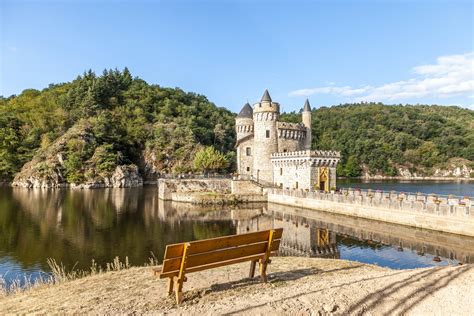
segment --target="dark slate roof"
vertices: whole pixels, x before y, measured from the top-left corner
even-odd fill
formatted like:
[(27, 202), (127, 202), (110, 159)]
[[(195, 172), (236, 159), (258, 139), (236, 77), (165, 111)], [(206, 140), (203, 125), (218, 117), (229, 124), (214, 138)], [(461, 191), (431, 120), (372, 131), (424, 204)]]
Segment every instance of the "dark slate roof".
[(249, 103), (247, 102), (243, 107), (237, 117), (244, 118), (253, 118), (253, 110)]
[(304, 106), (303, 111), (311, 111), (311, 107), (308, 99), (306, 99)]
[(262, 97), (261, 102), (265, 101), (272, 102), (272, 100), (267, 89), (266, 89)]

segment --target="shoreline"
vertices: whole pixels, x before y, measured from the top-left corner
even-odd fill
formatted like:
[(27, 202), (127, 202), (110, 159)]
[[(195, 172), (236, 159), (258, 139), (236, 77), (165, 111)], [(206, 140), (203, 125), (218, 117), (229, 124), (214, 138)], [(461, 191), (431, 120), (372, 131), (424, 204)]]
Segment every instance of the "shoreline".
[(379, 180), (389, 180), (412, 181), (439, 181), (444, 182), (467, 182), (474, 181), (474, 178), (448, 177), (413, 177), (391, 176), (372, 176), (368, 177), (363, 176), (359, 177), (337, 177), (338, 180), (364, 180), (368, 181)]
[(122, 314), (127, 313), (214, 314), (261, 314), (265, 313), (288, 314), (357, 314), (361, 313), (378, 314), (431, 314), (435, 313), (469, 315), (474, 307), (473, 295), (474, 265), (453, 266), (402, 270), (396, 270), (344, 260), (297, 257), (274, 257), (269, 268), (269, 283), (261, 283), (258, 278), (248, 279), (248, 262), (189, 274), (184, 287), (184, 302), (179, 307), (175, 305), (174, 298), (166, 295), (166, 280), (152, 277), (151, 267), (134, 267), (118, 271), (107, 272), (57, 284), (34, 288), (0, 298), (0, 313), (59, 313), (64, 314), (77, 313)]
[[(474, 178), (441, 177), (411, 177), (389, 176), (378, 176), (366, 177), (362, 176), (360, 177), (337, 177), (338, 180), (361, 180), (363, 184), (365, 180), (366, 181), (376, 181), (397, 180), (402, 182), (405, 181), (415, 181), (438, 182), (474, 182)], [(95, 189), (106, 189), (119, 188), (123, 189), (130, 188), (136, 188), (140, 187), (157, 185), (158, 180), (154, 181), (145, 181), (140, 185), (131, 186), (123, 187), (116, 187), (103, 185), (75, 184), (64, 183), (60, 185), (55, 186), (41, 187), (30, 187), (17, 185), (13, 185), (13, 182), (9, 181), (0, 181), (0, 187), (8, 187), (26, 189), (70, 189), (74, 190)]]

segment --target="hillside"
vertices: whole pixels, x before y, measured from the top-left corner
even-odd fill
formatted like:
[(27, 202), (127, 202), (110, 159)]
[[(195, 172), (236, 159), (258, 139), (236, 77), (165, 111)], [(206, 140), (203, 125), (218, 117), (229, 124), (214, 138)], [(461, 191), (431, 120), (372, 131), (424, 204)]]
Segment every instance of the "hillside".
[[(225, 154), (230, 162), (227, 172), (235, 170), (235, 156), (233, 148), (235, 142), (234, 121), (235, 114), (223, 108), (217, 107), (204, 96), (175, 89), (151, 85), (138, 78), (133, 78), (127, 68), (122, 71), (107, 70), (99, 76), (90, 71), (67, 83), (52, 85), (41, 91), (29, 89), (16, 96), (0, 97), (0, 181), (11, 181), (16, 176), (16, 183), (35, 183), (41, 186), (60, 186), (69, 183), (93, 183), (106, 185), (112, 182), (129, 181), (136, 182), (154, 180), (159, 174), (193, 172), (193, 159), (196, 152), (203, 147), (211, 145)], [(364, 103), (324, 107), (313, 110), (313, 148), (340, 150), (343, 158), (338, 170), (340, 176), (383, 175), (468, 176), (472, 172), (474, 157), (474, 111), (457, 107), (368, 104)], [(281, 115), (287, 121), (300, 121), (300, 115), (294, 112)]]
[(184, 172), (191, 171), (193, 154), (203, 146), (212, 145), (229, 156), (233, 161), (234, 127), (234, 115), (226, 109), (217, 107), (203, 96), (174, 89), (151, 85), (138, 78), (133, 78), (126, 68), (124, 71), (109, 70), (98, 76), (90, 71), (68, 83), (53, 85), (41, 91), (25, 90), (20, 95), (0, 99), (0, 179), (11, 180), (16, 174), (18, 182), (30, 179), (48, 184), (108, 182), (119, 173), (137, 172), (146, 180), (155, 178), (159, 173)]
[[(347, 104), (330, 107), (323, 107), (313, 110), (313, 119), (312, 124), (313, 140), (312, 147), (320, 149), (335, 149), (341, 151), (342, 160), (338, 168), (338, 175), (352, 177), (368, 174), (374, 175), (397, 176), (417, 175), (422, 176), (459, 176), (454, 173), (462, 170), (468, 176), (474, 167), (474, 111), (453, 106), (403, 105), (384, 105), (380, 103), (363, 103), (361, 104)], [(300, 114), (295, 112), (282, 115), (283, 120), (297, 122), (300, 118)]]

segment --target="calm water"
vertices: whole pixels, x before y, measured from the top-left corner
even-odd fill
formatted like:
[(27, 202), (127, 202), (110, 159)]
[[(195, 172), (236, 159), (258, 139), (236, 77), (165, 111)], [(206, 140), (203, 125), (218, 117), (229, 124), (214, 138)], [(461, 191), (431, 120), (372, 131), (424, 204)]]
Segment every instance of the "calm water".
[(160, 260), (163, 256), (165, 245), (176, 242), (200, 239), (277, 227), (285, 227), (280, 254), (348, 259), (402, 269), (438, 265), (455, 264), (474, 261), (474, 238), (469, 238), (420, 230), (359, 219), (274, 205), (261, 204), (245, 205), (233, 209), (227, 208), (216, 209), (193, 207), (185, 204), (165, 202), (158, 199), (156, 187), (129, 189), (68, 190), (27, 190), (2, 187), (0, 191), (0, 273), (8, 282), (19, 277), (35, 278), (39, 274), (48, 272), (47, 258), (53, 258), (68, 268), (89, 269), (92, 259), (103, 265), (118, 256), (123, 260), (127, 255), (132, 265), (143, 265), (153, 255)]
[(404, 180), (364, 180), (344, 179), (340, 179), (337, 181), (338, 187), (348, 187), (364, 189), (377, 189), (385, 191), (395, 191), (431, 194), (431, 193), (447, 195), (466, 196), (474, 197), (474, 181), (461, 181), (457, 182), (437, 181), (420, 181)]

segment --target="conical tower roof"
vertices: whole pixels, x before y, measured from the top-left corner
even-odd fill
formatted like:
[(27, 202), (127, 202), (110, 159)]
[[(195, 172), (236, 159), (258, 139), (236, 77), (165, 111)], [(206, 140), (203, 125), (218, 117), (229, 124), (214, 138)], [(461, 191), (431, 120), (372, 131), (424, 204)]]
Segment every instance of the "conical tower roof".
[(253, 118), (253, 110), (249, 103), (247, 102), (243, 107), (237, 117), (242, 118)]
[(306, 99), (304, 106), (303, 111), (308, 112), (310, 112), (311, 111), (311, 107), (308, 99)]
[(262, 97), (261, 102), (265, 101), (270, 102), (272, 102), (272, 100), (267, 89), (266, 89)]

